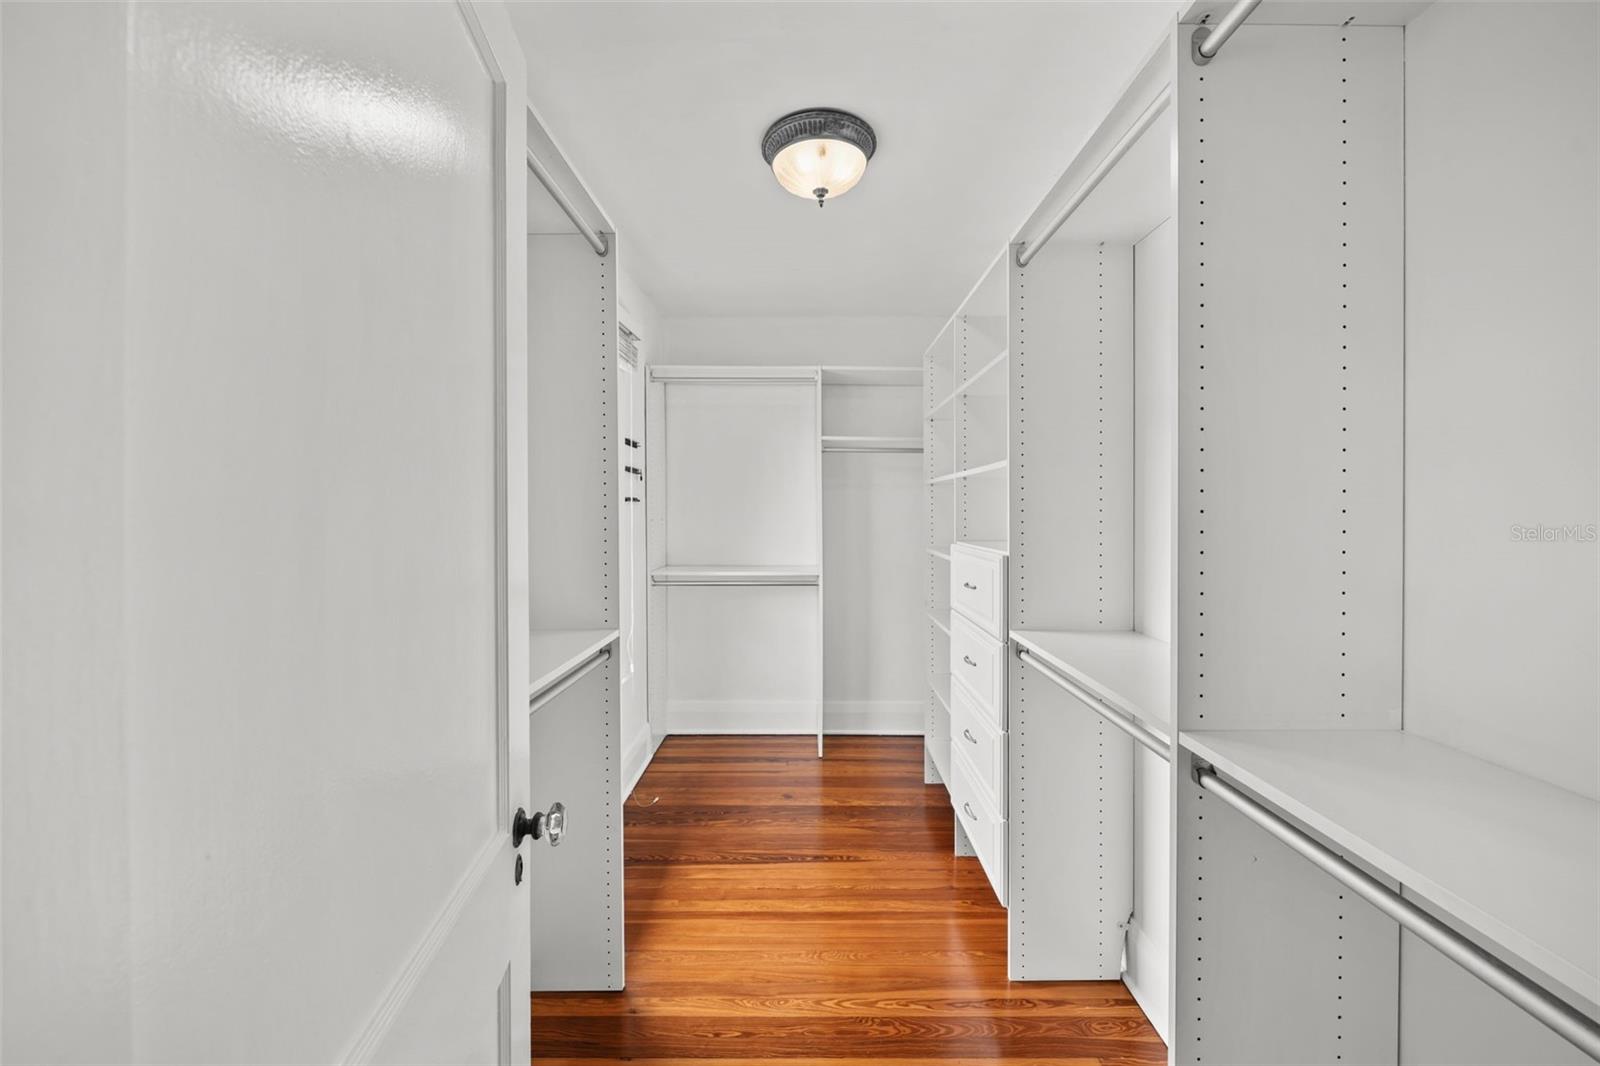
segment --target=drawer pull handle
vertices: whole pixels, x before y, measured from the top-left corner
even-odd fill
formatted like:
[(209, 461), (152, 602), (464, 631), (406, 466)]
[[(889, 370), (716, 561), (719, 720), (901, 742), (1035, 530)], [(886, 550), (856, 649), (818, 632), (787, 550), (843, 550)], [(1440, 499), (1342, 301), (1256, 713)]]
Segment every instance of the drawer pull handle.
[(975, 668), (978, 664), (968, 656), (964, 654), (962, 657), (964, 663), (971, 667)]
[(970, 805), (970, 802), (963, 802), (963, 809), (970, 820), (977, 821), (977, 817)]
[(969, 729), (963, 729), (963, 736), (970, 742), (974, 744), (978, 743), (976, 739), (970, 731)]
[(963, 581), (963, 588), (974, 591), (977, 591), (978, 587), (968, 582)]

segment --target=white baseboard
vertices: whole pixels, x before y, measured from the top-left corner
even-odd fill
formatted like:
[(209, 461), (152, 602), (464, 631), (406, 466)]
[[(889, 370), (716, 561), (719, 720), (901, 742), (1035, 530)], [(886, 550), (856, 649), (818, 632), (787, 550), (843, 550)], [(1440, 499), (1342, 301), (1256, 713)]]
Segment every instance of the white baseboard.
[[(815, 703), (808, 701), (715, 701), (676, 700), (667, 702), (665, 733), (685, 735), (812, 735), (815, 731)], [(882, 701), (830, 701), (824, 705), (824, 731), (836, 735), (922, 735), (926, 707), (922, 700)]]
[(1167, 966), (1165, 953), (1135, 920), (1129, 931), (1127, 970), (1123, 974), (1123, 982), (1163, 1041), (1171, 1047), (1170, 1016), (1167, 1006)]
[(623, 786), (622, 795), (624, 799), (632, 793), (642, 775), (649, 765), (660, 742), (660, 738), (653, 738), (648, 723), (625, 747), (623, 755), (622, 770)]

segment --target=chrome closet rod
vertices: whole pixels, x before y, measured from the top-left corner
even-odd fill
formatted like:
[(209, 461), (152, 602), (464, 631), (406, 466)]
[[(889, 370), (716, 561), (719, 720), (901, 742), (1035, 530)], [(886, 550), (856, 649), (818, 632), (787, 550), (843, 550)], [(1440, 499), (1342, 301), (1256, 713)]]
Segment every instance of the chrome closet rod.
[(1592, 1058), (1600, 1060), (1600, 1024), (1474, 943), (1408, 899), (1337, 854), (1219, 776), (1215, 768), (1196, 757), (1191, 776), (1196, 783), (1357, 894), (1372, 905)]
[(609, 644), (564, 673), (541, 691), (530, 698), (529, 714), (536, 713), (556, 697), (611, 658), (612, 653)]
[(851, 447), (839, 446), (824, 446), (821, 450), (825, 453), (838, 453), (842, 452), (859, 453), (905, 454), (922, 453), (924, 449), (920, 447), (867, 447), (855, 446)]
[(657, 587), (779, 587), (797, 588), (816, 587), (820, 584), (816, 577), (797, 581), (759, 578), (724, 580), (699, 578), (687, 579), (663, 579), (652, 577), (652, 584)]
[(1169, 83), (1146, 108), (1077, 189), (1034, 241), (1019, 244), (1015, 262), (1020, 267), (1026, 267), (1037, 252), (1065, 223), (1167, 108), (1171, 101), (1172, 89)]
[(1216, 56), (1222, 46), (1260, 4), (1263, 0), (1238, 0), (1214, 27), (1202, 25), (1193, 33), (1193, 47), (1197, 62), (1203, 64)]
[(604, 257), (608, 254), (609, 247), (607, 239), (586, 222), (576, 207), (548, 170), (530, 148), (526, 151), (527, 166), (599, 256)]
[(1047, 679), (1085, 704), (1097, 714), (1154, 753), (1169, 761), (1171, 756), (1170, 745), (1137, 721), (1112, 709), (1097, 697), (1044, 663), (1026, 649), (1019, 647), (1017, 653), (1019, 660), (1037, 670)]

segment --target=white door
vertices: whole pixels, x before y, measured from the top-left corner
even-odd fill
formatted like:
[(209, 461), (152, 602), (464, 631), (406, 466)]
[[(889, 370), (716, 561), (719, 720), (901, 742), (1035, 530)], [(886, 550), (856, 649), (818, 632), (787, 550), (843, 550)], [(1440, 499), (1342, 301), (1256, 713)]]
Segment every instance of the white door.
[(510, 814), (527, 801), (524, 65), (503, 10), (480, 4), (133, 4), (0, 6), (4, 300), (0, 324), (0, 747), (3, 751), (3, 882), (0, 899), (4, 1062), (527, 1063), (528, 896), (515, 880)]

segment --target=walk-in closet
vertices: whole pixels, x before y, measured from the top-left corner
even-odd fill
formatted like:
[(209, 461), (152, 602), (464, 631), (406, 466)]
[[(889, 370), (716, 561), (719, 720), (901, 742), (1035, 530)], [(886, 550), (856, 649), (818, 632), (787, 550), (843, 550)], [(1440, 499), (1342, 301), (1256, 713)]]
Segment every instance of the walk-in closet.
[[(762, 776), (799, 759), (860, 758), (843, 737), (912, 737), (959, 898), (992, 914), (1004, 981), (1021, 996), (1115, 985), (1165, 1061), (1180, 1063), (1571, 1063), (1596, 1057), (1600, 895), (1593, 528), (1524, 521), (1595, 508), (1595, 338), (1594, 253), (1595, 63), (1573, 42), (1596, 31), (1594, 5), (1268, 3), (1193, 3), (1150, 38), (1043, 197), (1020, 204), (954, 307), (886, 361), (842, 324), (687, 319), (645, 371), (648, 718), (653, 751), (628, 821), (650, 844), (635, 862), (668, 865), (662, 818), (782, 825), (782, 806), (657, 814), (687, 766), (720, 765), (762, 805)], [(809, 826), (821, 850), (852, 847), (857, 824), (842, 793)], [(703, 867), (698, 881), (647, 880), (694, 910), (737, 893)], [(574, 265), (603, 278), (606, 260), (569, 236)], [(792, 737), (745, 763), (730, 740)], [(809, 879), (778, 892), (803, 908)]]

